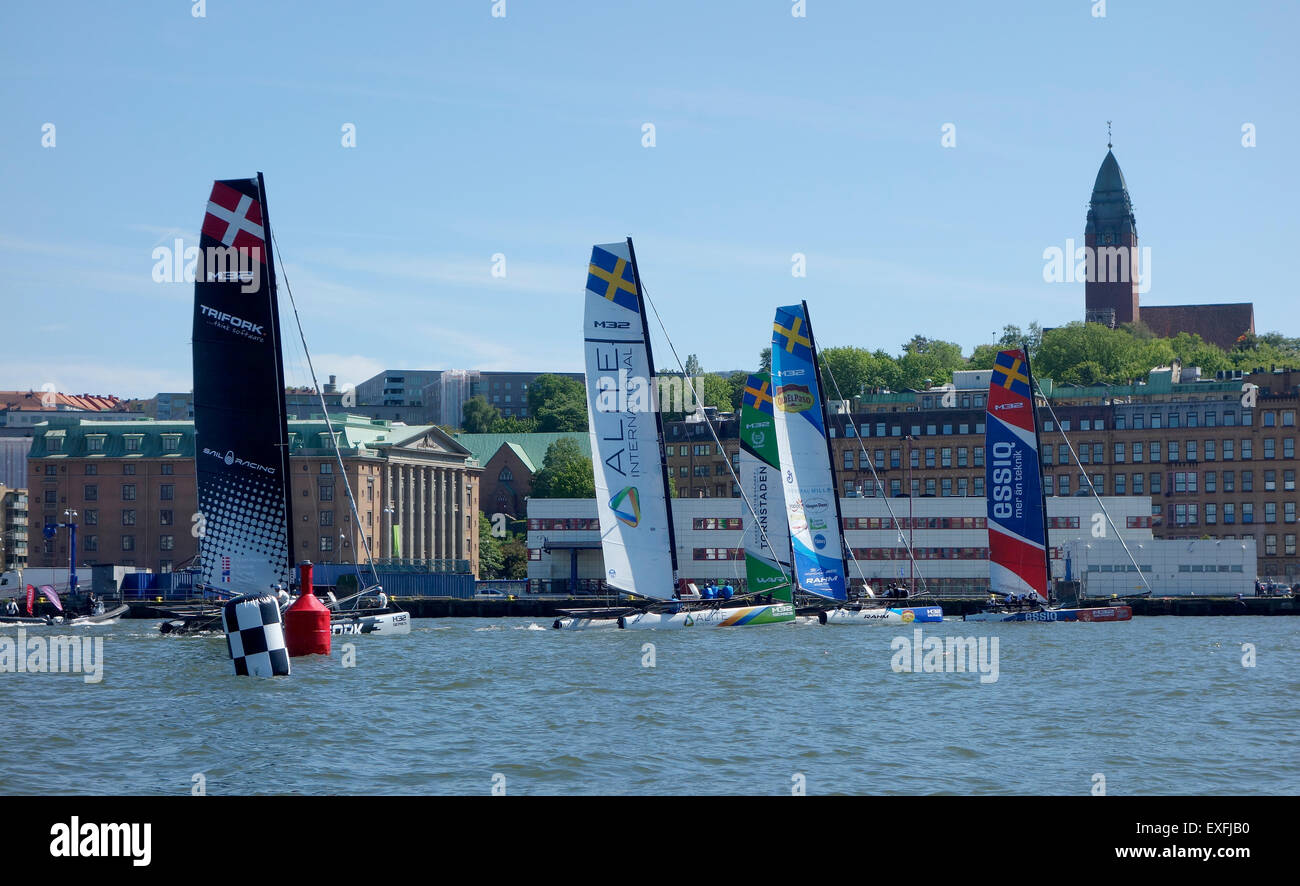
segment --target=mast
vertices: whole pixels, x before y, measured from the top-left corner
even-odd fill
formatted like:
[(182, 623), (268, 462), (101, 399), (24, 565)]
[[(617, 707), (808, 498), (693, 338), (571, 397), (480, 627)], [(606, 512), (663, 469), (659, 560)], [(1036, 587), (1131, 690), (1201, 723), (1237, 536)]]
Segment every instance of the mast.
[(286, 536), (288, 559), (287, 568), (292, 576), (295, 560), (292, 479), (290, 468), (290, 444), (287, 428), (287, 401), (285, 387), (283, 355), (271, 229), (263, 173), (258, 171), (257, 178), (265, 236), (266, 264), (268, 279), (268, 297), (270, 309), (270, 325), (273, 344), (272, 351), (274, 359), (276, 388), (279, 412), (279, 422), (277, 430), (280, 436), (282, 487), (285, 506)]
[(670, 488), (661, 410), (657, 409), (656, 365), (653, 356), (642, 285), (632, 240), (630, 236), (626, 240), (629, 254), (641, 323), (649, 370), (648, 383), (650, 387), (651, 407), (654, 417), (661, 474), (668, 518), (667, 527), (674, 591), (677, 585), (679, 569), (677, 555), (672, 499)]
[(1039, 454), (1038, 464), (1040, 493), (1043, 520), (1044, 542), (1044, 558), (1047, 584), (1048, 598), (1051, 599), (1052, 583), (1052, 575), (1050, 559), (1050, 522), (1047, 511), (1047, 500), (1045, 486), (1042, 476), (1042, 448), (1040, 428), (1035, 393), (1035, 379), (1030, 362), (1028, 342), (1021, 342), (1025, 357), (1026, 374), (1029, 378), (1030, 398), (1030, 411), (1033, 418), (1036, 448)]
[(826, 430), (825, 439), (832, 489), (831, 498), (833, 502), (836, 522), (841, 542), (840, 559), (846, 587), (846, 594), (849, 578), (844, 553), (847, 542), (844, 532), (844, 522), (842, 516), (838, 480), (836, 472), (834, 453), (829, 432), (831, 427), (826, 406), (826, 396), (825, 385), (822, 378), (819, 357), (807, 304), (805, 299), (801, 303), (807, 328), (807, 336), (810, 342), (814, 374), (819, 386), (819, 408), (821, 409), (823, 426)]

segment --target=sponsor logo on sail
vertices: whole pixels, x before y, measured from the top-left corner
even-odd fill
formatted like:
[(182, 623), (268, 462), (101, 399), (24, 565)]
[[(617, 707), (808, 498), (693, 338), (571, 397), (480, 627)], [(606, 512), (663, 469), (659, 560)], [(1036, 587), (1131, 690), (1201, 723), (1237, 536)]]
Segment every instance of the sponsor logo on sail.
[(808, 385), (791, 384), (778, 387), (774, 401), (779, 410), (789, 413), (800, 413), (812, 408), (814, 404), (814, 398)]
[(231, 451), (224, 453), (205, 447), (203, 451), (204, 454), (218, 459), (227, 465), (237, 465), (270, 474), (275, 474), (277, 469), (248, 461), (237, 456)]
[(807, 529), (808, 525), (807, 519), (801, 503), (797, 502), (789, 506), (789, 524), (791, 531), (796, 533)]
[(814, 546), (819, 550), (825, 549), (827, 542), (825, 536), (819, 533), (813, 537)]
[(910, 623), (914, 621), (915, 617), (915, 612), (910, 609), (906, 609), (901, 612), (901, 618), (903, 623)]
[(756, 447), (762, 447), (765, 443), (766, 438), (764, 432), (760, 431), (755, 431), (751, 436), (752, 445)]
[(609, 504), (618, 520), (628, 526), (634, 528), (639, 524), (641, 514), (639, 503), (639, 492), (636, 487), (630, 486), (622, 489), (610, 499)]
[(264, 336), (264, 327), (253, 322), (210, 307), (201, 303), (199, 307), (202, 315), (213, 321), (211, 325), (215, 325), (240, 335), (260, 341)]
[(1021, 401), (1006, 403), (994, 405), (994, 410), (1004, 410), (1019, 409), (1023, 408), (1025, 404)]

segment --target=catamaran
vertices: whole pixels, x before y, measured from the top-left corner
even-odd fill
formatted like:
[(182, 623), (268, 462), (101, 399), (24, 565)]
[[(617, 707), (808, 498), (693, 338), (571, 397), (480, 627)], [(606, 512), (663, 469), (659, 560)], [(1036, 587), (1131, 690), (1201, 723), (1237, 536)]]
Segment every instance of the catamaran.
[(761, 625), (794, 621), (794, 606), (773, 596), (756, 603), (754, 589), (744, 599), (695, 601), (682, 599), (662, 427), (643, 289), (631, 238), (624, 242), (593, 246), (586, 283), (584, 333), (589, 417), (597, 507), (607, 586), (649, 601), (620, 608), (564, 610), (553, 626), (562, 629), (590, 629), (614, 626), (630, 630)]
[(1039, 458), (1040, 435), (1030, 362), (1025, 349), (1010, 349), (998, 353), (990, 382), (986, 419), (986, 466), (987, 518), (991, 591), (1002, 600), (981, 612), (965, 615), (966, 621), (1029, 622), (1066, 621), (1124, 621), (1132, 619), (1131, 606), (1118, 605), (1089, 608), (1062, 608), (1050, 606), (1050, 548), (1047, 543), (1046, 501)]
[[(255, 178), (214, 181), (201, 229), (199, 269), (196, 275), (193, 329), (193, 362), (196, 482), (200, 517), (196, 589), (222, 597), (251, 593), (281, 593), (286, 602), (294, 571), (290, 451), (273, 243), (262, 173)], [(366, 611), (369, 630), (359, 630), (360, 617), (336, 612), (337, 633), (410, 633), (410, 614), (400, 611), (378, 613)], [(192, 633), (221, 630), (220, 609), (162, 623), (163, 633)], [(322, 409), (356, 525), (361, 525), (327, 411)], [(375, 586), (362, 592), (378, 595), (377, 576)]]
[(864, 581), (863, 590), (868, 600), (849, 600), (842, 518), (829, 435), (829, 422), (822, 390), (819, 359), (806, 302), (777, 308), (771, 342), (774, 426), (790, 544), (795, 593), (808, 602), (799, 611), (817, 615), (822, 624), (896, 624), (942, 621), (942, 609), (938, 606), (890, 608), (874, 601), (874, 594)]

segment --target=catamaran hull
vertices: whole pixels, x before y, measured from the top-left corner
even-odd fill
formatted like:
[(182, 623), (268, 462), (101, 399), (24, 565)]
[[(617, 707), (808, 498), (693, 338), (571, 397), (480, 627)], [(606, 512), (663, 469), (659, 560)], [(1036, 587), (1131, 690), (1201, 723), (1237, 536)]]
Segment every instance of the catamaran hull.
[(671, 630), (694, 627), (742, 627), (792, 622), (795, 618), (794, 605), (786, 603), (665, 613), (649, 612), (618, 618), (618, 626), (627, 630)]
[(553, 629), (568, 630), (600, 630), (619, 629), (619, 618), (586, 618), (562, 617), (556, 619), (552, 625)]
[(395, 612), (369, 616), (352, 617), (331, 622), (331, 635), (336, 636), (359, 635), (398, 635), (409, 634), (411, 630), (411, 618), (408, 612)]
[(881, 609), (835, 609), (819, 613), (818, 617), (821, 624), (836, 625), (851, 625), (880, 624), (899, 625), (915, 623), (934, 623), (943, 621), (943, 612), (941, 607), (925, 607)]
[(1016, 612), (984, 612), (968, 614), (964, 617), (964, 621), (977, 622), (1102, 622), (1129, 621), (1132, 617), (1132, 608), (1127, 606), (1117, 606), (1088, 609), (1069, 609)]

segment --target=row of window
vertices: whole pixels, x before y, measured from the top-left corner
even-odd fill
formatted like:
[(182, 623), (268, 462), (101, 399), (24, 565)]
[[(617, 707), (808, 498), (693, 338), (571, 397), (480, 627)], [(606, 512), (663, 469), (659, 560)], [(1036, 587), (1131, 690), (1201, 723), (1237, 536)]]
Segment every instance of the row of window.
[[(102, 452), (108, 435), (100, 434), (85, 434), (86, 448), (87, 452)], [(124, 434), (123, 439), (124, 452), (136, 452), (140, 451), (144, 436), (143, 434)], [(174, 452), (179, 450), (179, 446), (182, 435), (178, 433), (174, 434), (160, 434), (163, 452)], [(54, 453), (62, 452), (65, 438), (61, 436), (46, 436), (47, 451)]]
[[(1236, 524), (1239, 517), (1242, 524), (1255, 524), (1255, 502), (1226, 503), (1204, 503), (1203, 508), (1205, 525), (1217, 525), (1220, 521), (1226, 525)], [(1198, 526), (1203, 506), (1199, 502), (1173, 504), (1171, 511), (1172, 526)], [(1264, 502), (1263, 507), (1263, 523), (1268, 524), (1278, 523), (1278, 502)], [(1282, 510), (1282, 521), (1289, 524), (1297, 522), (1297, 502), (1284, 500)]]

